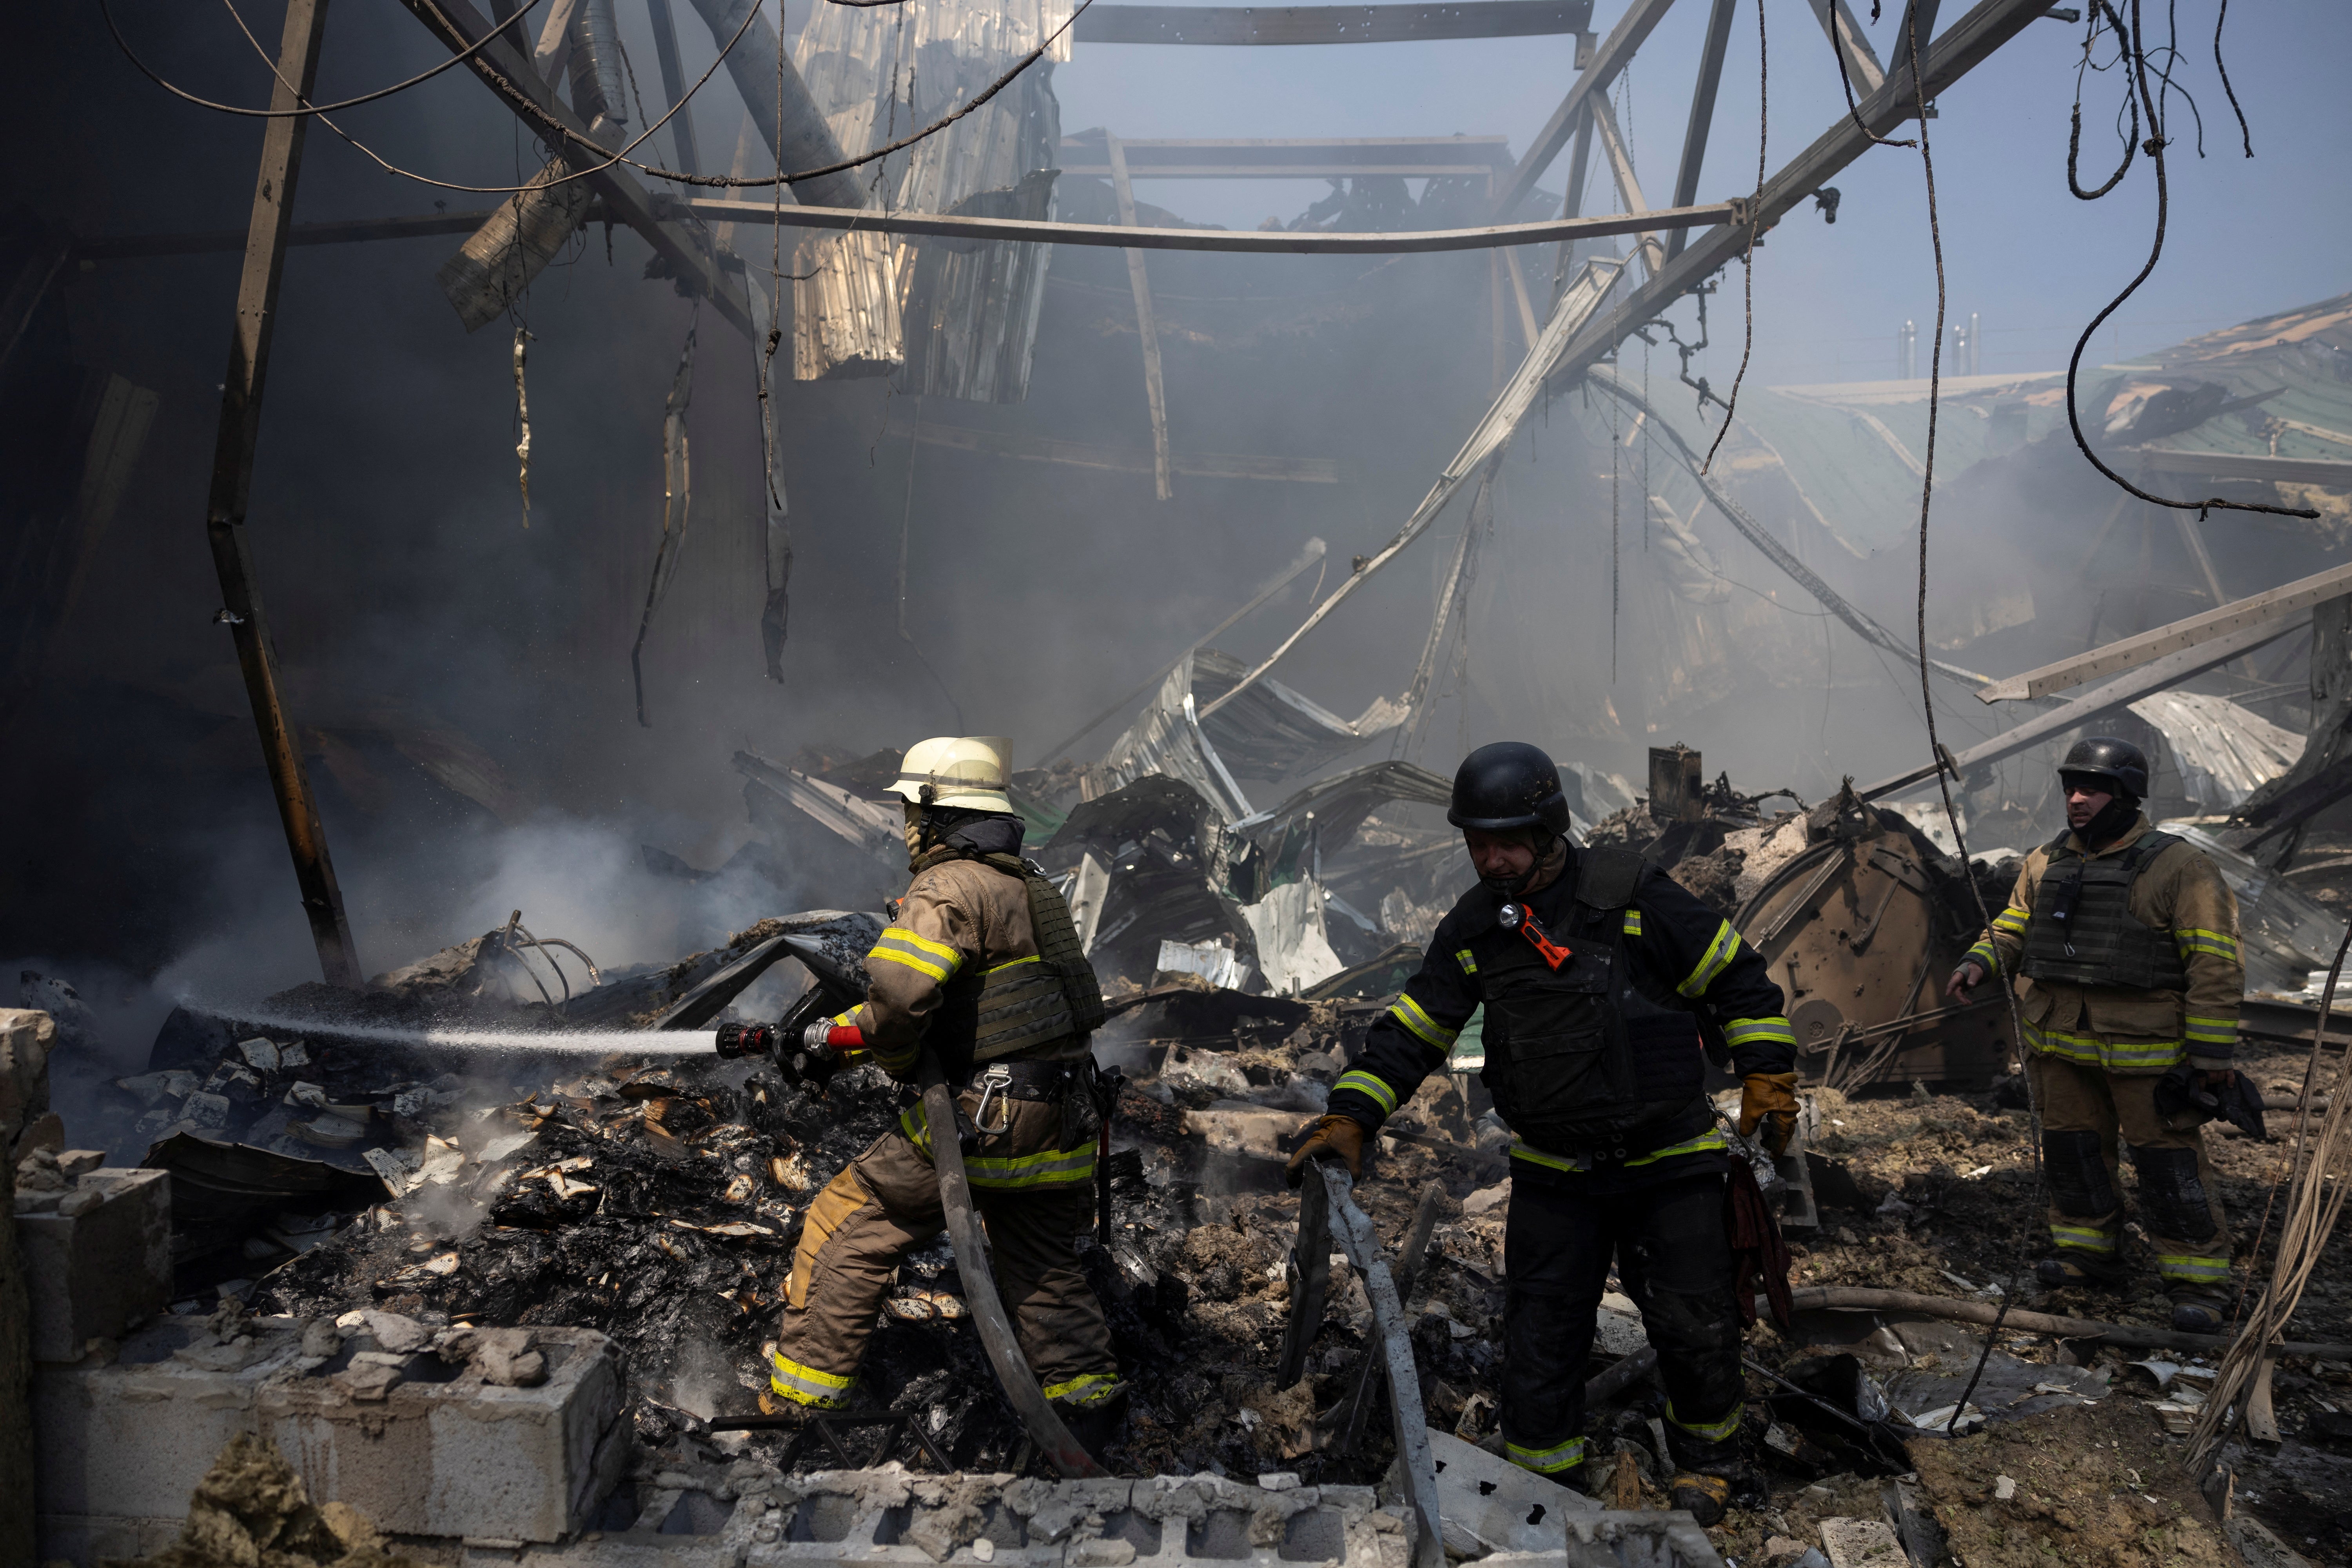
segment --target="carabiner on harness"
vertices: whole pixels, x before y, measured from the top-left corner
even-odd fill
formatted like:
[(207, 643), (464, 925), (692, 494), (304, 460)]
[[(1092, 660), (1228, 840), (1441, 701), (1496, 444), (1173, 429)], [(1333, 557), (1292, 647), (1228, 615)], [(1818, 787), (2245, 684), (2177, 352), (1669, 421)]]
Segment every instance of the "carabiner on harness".
[[(975, 1131), (983, 1138), (994, 1136), (1009, 1131), (1011, 1121), (1011, 1089), (1013, 1079), (1009, 1065), (1000, 1062), (990, 1066), (976, 1081), (981, 1089), (981, 1097), (974, 1109), (972, 1119)], [(986, 1112), (992, 1097), (997, 1098), (1002, 1114), (1001, 1123), (992, 1128), (986, 1124)]]

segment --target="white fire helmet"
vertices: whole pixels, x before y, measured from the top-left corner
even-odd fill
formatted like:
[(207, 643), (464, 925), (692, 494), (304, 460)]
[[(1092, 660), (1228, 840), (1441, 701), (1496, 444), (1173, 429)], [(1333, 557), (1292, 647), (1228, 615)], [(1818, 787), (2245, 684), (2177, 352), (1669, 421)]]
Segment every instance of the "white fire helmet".
[(1008, 737), (940, 737), (922, 741), (906, 752), (898, 778), (888, 790), (911, 803), (1006, 814), (1014, 810), (1007, 794), (1011, 742)]

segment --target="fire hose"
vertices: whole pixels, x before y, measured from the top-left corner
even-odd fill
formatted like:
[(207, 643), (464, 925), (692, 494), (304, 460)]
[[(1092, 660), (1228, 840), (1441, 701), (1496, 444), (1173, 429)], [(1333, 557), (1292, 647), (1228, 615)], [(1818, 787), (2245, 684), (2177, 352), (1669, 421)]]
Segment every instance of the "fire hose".
[(1076, 1441), (1055, 1410), (1020, 1350), (993, 1279), (982, 1226), (974, 1209), (959, 1140), (960, 1124), (953, 1100), (933, 1053), (926, 1047), (919, 1059), (919, 1080), (945, 1220), (969, 1307), (992, 1365), (1008, 1398), (1037, 1448), (1066, 1479), (1099, 1478), (1108, 1474)]

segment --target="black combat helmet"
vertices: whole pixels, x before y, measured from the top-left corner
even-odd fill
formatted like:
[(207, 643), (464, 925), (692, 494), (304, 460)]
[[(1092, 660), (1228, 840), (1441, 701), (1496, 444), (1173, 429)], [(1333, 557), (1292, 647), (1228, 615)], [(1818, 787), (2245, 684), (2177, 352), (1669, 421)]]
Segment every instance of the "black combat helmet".
[(2147, 798), (2149, 766), (2143, 752), (2136, 745), (2114, 737), (2089, 736), (2077, 741), (2060, 763), (2058, 770), (2062, 783), (2075, 775), (2099, 780), (2115, 787), (2110, 793), (2125, 794), (2136, 801)]
[(1506, 742), (1482, 746), (1463, 761), (1454, 782), (1447, 818), (1456, 827), (1496, 832), (1538, 826), (1564, 837), (1570, 831), (1570, 810), (1555, 764), (1546, 753), (1531, 744)]

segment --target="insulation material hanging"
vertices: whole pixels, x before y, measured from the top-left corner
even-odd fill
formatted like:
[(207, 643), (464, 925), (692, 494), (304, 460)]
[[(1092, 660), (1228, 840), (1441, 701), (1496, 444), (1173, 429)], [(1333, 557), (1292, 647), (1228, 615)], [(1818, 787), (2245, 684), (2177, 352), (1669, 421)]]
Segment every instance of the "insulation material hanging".
[(571, 178), (575, 167), (562, 155), (551, 159), (525, 186), (508, 199), (436, 273), (436, 280), (469, 333), (502, 315), (562, 250), (579, 228), (593, 196), (588, 180)]
[(646, 711), (641, 655), (655, 614), (675, 579), (685, 538), (690, 504), (690, 469), (686, 418), (691, 397), (696, 331), (690, 327), (665, 407), (663, 428), (663, 457), (665, 489), (662, 533), (631, 658), (638, 722), (650, 728)]
[(593, 139), (608, 146), (619, 144), (618, 129), (626, 125), (629, 114), (614, 0), (582, 0), (575, 12), (573, 39), (569, 63), (572, 106)]
[[(555, 155), (442, 266), (436, 278), (469, 333), (507, 310), (570, 241), (594, 197), (589, 181), (577, 177), (579, 150), (566, 147)], [(581, 0), (573, 6), (566, 49), (572, 104), (593, 140), (610, 148), (621, 146), (629, 118), (614, 0)]]
[[(795, 377), (805, 381), (909, 371), (910, 391), (1002, 404), (1024, 400), (1051, 247), (1042, 245), (916, 240), (854, 233), (808, 237), (795, 254)], [(1066, 0), (1013, 0), (999, 5), (971, 0), (907, 0), (890, 7), (820, 6), (800, 37), (795, 57), (809, 90), (842, 146), (871, 148), (940, 118), (970, 101), (1061, 26), (1072, 10)], [(1045, 62), (948, 129), (857, 173), (877, 205), (907, 211), (1050, 218), (1060, 122)], [(1066, 32), (1046, 54), (1049, 61), (1069, 58)]]
[(528, 342), (532, 336), (518, 322), (515, 329), (512, 354), (512, 368), (517, 401), (518, 440), (515, 449), (519, 466), (519, 481), (523, 511), (522, 526), (527, 529), (530, 521), (530, 459), (531, 438), (525, 379)]
[(782, 681), (782, 653), (788, 628), (790, 580), (793, 560), (789, 507), (785, 486), (778, 470), (779, 452), (773, 386), (774, 363), (782, 331), (773, 320), (773, 303), (764, 285), (747, 273), (747, 296), (753, 320), (762, 450), (762, 547), (764, 595), (760, 624), (766, 674), (771, 680)]

